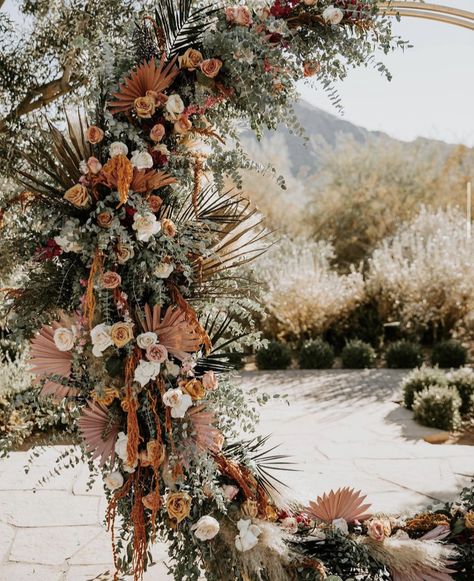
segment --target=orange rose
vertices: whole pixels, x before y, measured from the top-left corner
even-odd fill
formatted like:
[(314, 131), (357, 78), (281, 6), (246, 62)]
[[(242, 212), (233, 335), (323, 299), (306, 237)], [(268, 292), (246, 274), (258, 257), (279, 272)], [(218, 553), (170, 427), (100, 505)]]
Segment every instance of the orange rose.
[(304, 77), (309, 77), (313, 76), (318, 73), (321, 69), (320, 63), (318, 61), (312, 60), (311, 61), (307, 61), (305, 62), (303, 67), (304, 73)]
[(67, 190), (63, 198), (73, 205), (78, 208), (85, 208), (89, 206), (91, 201), (91, 198), (87, 189), (84, 185), (80, 184), (76, 184), (76, 185)]
[(165, 135), (165, 127), (160, 123), (155, 125), (154, 125), (150, 132), (150, 139), (155, 142), (160, 142), (163, 138)]
[(203, 57), (200, 51), (192, 48), (188, 48), (184, 54), (178, 57), (179, 67), (187, 69), (191, 71), (195, 70), (203, 60)]
[(162, 231), (166, 236), (170, 237), (174, 237), (177, 233), (177, 229), (175, 225), (172, 220), (166, 218), (162, 220), (161, 221), (161, 227)]
[(155, 98), (152, 96), (147, 96), (143, 97), (139, 97), (135, 99), (134, 104), (135, 110), (138, 116), (138, 117), (147, 119), (152, 117), (155, 112)]
[(216, 58), (211, 58), (213, 59), (208, 59), (203, 61), (200, 66), (202, 73), (206, 76), (210, 78), (215, 78), (219, 72), (223, 64), (221, 60)]
[(116, 347), (120, 348), (123, 347), (133, 339), (133, 331), (131, 323), (119, 322), (114, 324), (111, 328), (110, 333), (112, 340)]
[(113, 217), (111, 213), (105, 211), (100, 213), (97, 217), (97, 222), (100, 227), (105, 228), (110, 228), (113, 220)]
[(121, 283), (121, 278), (119, 274), (115, 272), (111, 271), (106, 271), (108, 272), (103, 273), (101, 277), (102, 286), (106, 289), (111, 290), (117, 288)]
[(157, 213), (162, 205), (163, 201), (161, 197), (157, 195), (150, 195), (147, 199), (148, 206), (153, 213)]
[(104, 136), (104, 131), (98, 127), (93, 125), (94, 126), (89, 126), (86, 132), (86, 138), (89, 143), (93, 144), (97, 144), (101, 142), (103, 140)]
[(198, 400), (204, 398), (206, 394), (204, 387), (201, 381), (197, 379), (193, 379), (184, 383), (181, 386), (182, 391), (190, 395), (193, 400)]
[(183, 114), (179, 116), (178, 120), (174, 122), (174, 129), (176, 133), (181, 134), (185, 134), (189, 132), (192, 127), (192, 123), (187, 116)]
[(167, 511), (170, 518), (176, 520), (178, 524), (187, 517), (190, 513), (191, 503), (192, 500), (188, 493), (182, 492), (175, 493), (171, 493), (168, 497), (166, 505)]
[(140, 465), (143, 467), (150, 467), (148, 466), (158, 467), (162, 465), (165, 459), (165, 449), (164, 445), (156, 440), (150, 440), (147, 444), (147, 450), (139, 453)]

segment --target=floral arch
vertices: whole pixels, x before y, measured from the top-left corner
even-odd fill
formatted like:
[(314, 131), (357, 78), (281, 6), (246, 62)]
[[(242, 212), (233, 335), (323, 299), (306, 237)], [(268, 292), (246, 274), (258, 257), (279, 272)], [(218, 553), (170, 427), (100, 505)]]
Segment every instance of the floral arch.
[(395, 1), (391, 2), (383, 3), (380, 6), (388, 15), (426, 19), (445, 23), (474, 30), (474, 13), (469, 11), (447, 6), (430, 3), (426, 3), (417, 1), (406, 0), (399, 2)]
[(17, 325), (31, 340), (31, 360), (43, 394), (55, 398), (69, 419), (71, 431), (83, 443), (83, 456), (103, 474), (108, 501), (106, 519), (111, 535), (117, 578), (130, 572), (139, 581), (150, 564), (149, 545), (158, 537), (168, 541), (174, 579), (198, 580), (202, 574), (211, 581), (253, 580), (388, 579), (411, 581), (469, 579), (473, 564), (474, 496), (466, 490), (459, 502), (407, 518), (370, 514), (370, 503), (350, 487), (329, 493), (302, 507), (284, 498), (278, 478), (272, 474), (273, 454), (265, 452), (265, 440), (241, 437), (256, 423), (255, 403), (233, 383), (228, 346), (257, 343), (251, 320), (258, 306), (253, 291), (256, 277), (248, 265), (266, 249), (268, 237), (261, 218), (241, 193), (224, 188), (224, 178), (229, 177), (239, 186), (239, 169), (250, 164), (239, 144), (235, 119), (245, 119), (256, 133), (284, 122), (300, 130), (292, 112), (296, 79), (314, 79), (335, 98), (331, 82), (345, 77), (350, 68), (372, 62), (376, 49), (386, 52), (405, 45), (391, 34), (390, 15), (376, 0), (274, 0), (270, 5), (193, 5), (190, 0), (159, 0), (155, 13), (138, 14), (130, 34), (130, 49), (123, 54), (105, 54), (103, 71), (95, 86), (95, 95), (77, 115), (67, 114), (65, 133), (47, 122), (41, 143), (25, 143), (18, 151), (16, 179), (21, 191), (11, 200), (10, 211), (20, 215), (21, 229), (12, 244), (25, 250), (24, 278), (6, 293)]

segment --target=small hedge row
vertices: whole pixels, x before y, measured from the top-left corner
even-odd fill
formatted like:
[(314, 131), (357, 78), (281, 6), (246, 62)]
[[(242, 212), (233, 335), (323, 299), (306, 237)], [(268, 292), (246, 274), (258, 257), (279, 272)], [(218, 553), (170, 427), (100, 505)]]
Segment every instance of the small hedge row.
[(437, 368), (422, 366), (409, 374), (402, 383), (404, 404), (409, 409), (413, 409), (415, 419), (424, 425), (450, 431), (458, 429), (463, 419), (474, 415), (474, 370), (466, 367), (446, 373)]

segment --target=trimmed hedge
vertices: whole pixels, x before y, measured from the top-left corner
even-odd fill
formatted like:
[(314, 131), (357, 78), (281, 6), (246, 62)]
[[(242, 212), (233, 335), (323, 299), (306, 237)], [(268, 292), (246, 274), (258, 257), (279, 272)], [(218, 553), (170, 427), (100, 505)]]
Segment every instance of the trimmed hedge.
[(288, 347), (280, 342), (272, 341), (267, 346), (260, 349), (256, 354), (256, 364), (259, 370), (282, 370), (286, 369), (291, 365), (292, 359), (291, 353)]
[(420, 366), (423, 362), (423, 356), (421, 348), (418, 344), (405, 340), (401, 340), (390, 345), (386, 353), (386, 362), (388, 368), (411, 369)]
[(334, 351), (330, 344), (319, 338), (314, 340), (310, 340), (304, 343), (299, 353), (299, 365), (301, 369), (327, 369), (332, 368), (335, 357)]
[(460, 342), (453, 340), (446, 340), (438, 343), (434, 345), (431, 356), (431, 361), (433, 365), (437, 365), (441, 368), (459, 368), (466, 364), (467, 360), (467, 350)]
[(427, 387), (435, 385), (442, 387), (446, 387), (448, 383), (445, 373), (437, 368), (431, 368), (424, 365), (423, 366), (410, 372), (402, 383), (402, 388), (405, 408), (412, 409), (416, 394), (420, 393)]
[(376, 359), (376, 353), (373, 347), (369, 344), (357, 339), (349, 341), (343, 349), (341, 355), (343, 366), (344, 368), (353, 369), (361, 369), (373, 367)]
[(461, 417), (460, 413), (461, 399), (459, 395), (455, 389), (451, 387), (434, 386), (426, 387), (421, 393), (416, 394), (413, 406), (414, 418), (424, 425), (448, 431), (453, 431), (460, 427), (461, 423)]

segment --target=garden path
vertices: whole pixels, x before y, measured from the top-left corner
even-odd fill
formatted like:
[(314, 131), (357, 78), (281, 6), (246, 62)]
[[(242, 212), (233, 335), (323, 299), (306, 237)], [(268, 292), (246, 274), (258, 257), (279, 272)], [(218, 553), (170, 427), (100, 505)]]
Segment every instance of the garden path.
[[(270, 394), (287, 393), (290, 404), (275, 398), (262, 410), (261, 434), (272, 433), (272, 443), (281, 443), (280, 452), (291, 454), (301, 471), (284, 473), (282, 477), (304, 501), (337, 486), (350, 485), (361, 489), (367, 494), (375, 510), (397, 511), (403, 508), (411, 510), (427, 504), (453, 498), (474, 472), (474, 447), (431, 445), (422, 438), (436, 431), (416, 425), (411, 418), (411, 413), (399, 407), (396, 401), (400, 396), (399, 383), (405, 372), (396, 370), (332, 371), (294, 371), (280, 372), (245, 372), (242, 379), (246, 388), (255, 387)], [(52, 468), (59, 447), (51, 447), (37, 459), (27, 476), (22, 469), (29, 455), (24, 452), (13, 453), (9, 459), (0, 461), (0, 581), (84, 581), (92, 579), (111, 568), (110, 540), (101, 523), (105, 509), (105, 500), (99, 482), (87, 491), (88, 468), (84, 465), (64, 471), (41, 488), (36, 482)], [(157, 565), (150, 570), (145, 579), (168, 580), (164, 561), (167, 550), (159, 543), (154, 549)]]

